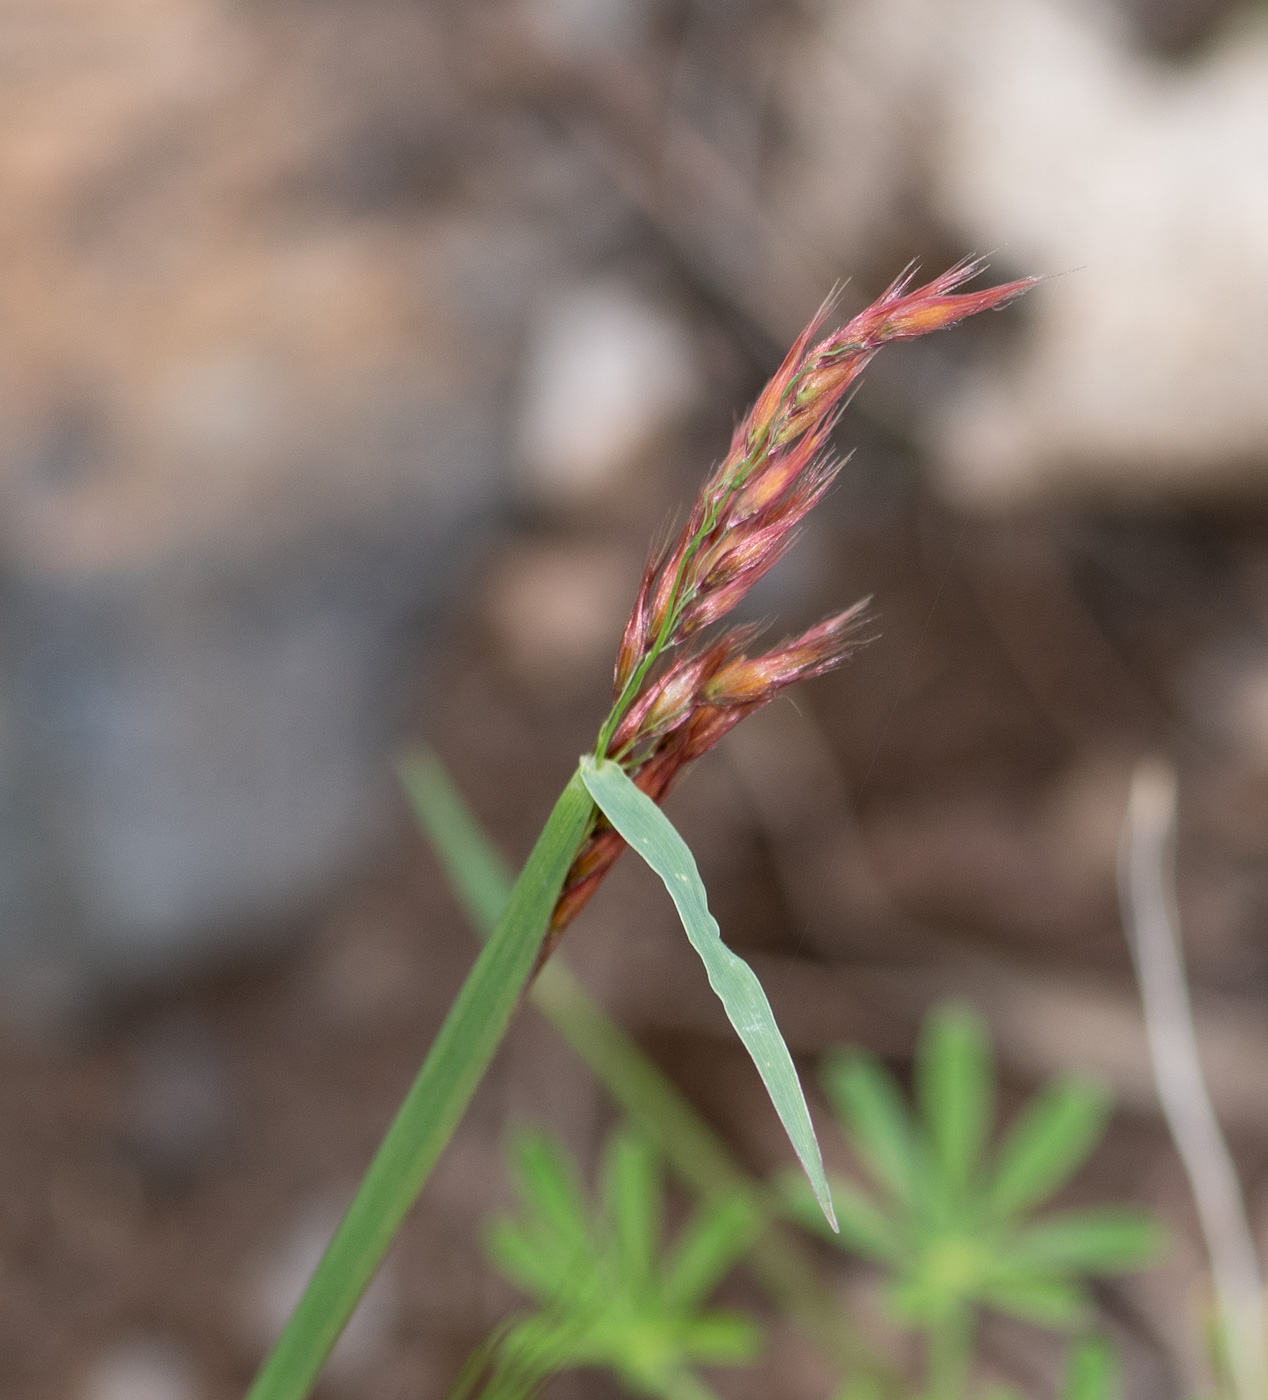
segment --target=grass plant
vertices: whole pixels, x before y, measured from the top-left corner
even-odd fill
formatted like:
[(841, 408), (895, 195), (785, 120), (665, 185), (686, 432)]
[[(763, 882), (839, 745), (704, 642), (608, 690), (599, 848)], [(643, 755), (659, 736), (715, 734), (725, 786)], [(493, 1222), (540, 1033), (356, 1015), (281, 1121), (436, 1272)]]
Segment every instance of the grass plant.
[(982, 269), (970, 261), (913, 290), (910, 271), (843, 327), (819, 339), (830, 305), (811, 321), (732, 438), (730, 449), (705, 482), (676, 541), (652, 550), (617, 652), (612, 703), (593, 748), (568, 780), (501, 914), (294, 1313), (251, 1388), (248, 1400), (303, 1400), (463, 1113), (527, 985), (628, 842), (657, 861), (717, 991), (763, 1077), (826, 1218), (833, 1209), (804, 1097), (763, 992), (746, 965), (722, 946), (690, 858), (656, 806), (683, 771), (741, 720), (792, 684), (837, 666), (858, 641), (863, 609), (857, 604), (765, 652), (751, 655), (753, 628), (713, 631), (791, 545), (800, 524), (829, 488), (840, 466), (827, 447), (844, 395), (879, 349), (889, 342), (917, 337), (1006, 303), (1033, 285), (1033, 278), (967, 294), (956, 290)]

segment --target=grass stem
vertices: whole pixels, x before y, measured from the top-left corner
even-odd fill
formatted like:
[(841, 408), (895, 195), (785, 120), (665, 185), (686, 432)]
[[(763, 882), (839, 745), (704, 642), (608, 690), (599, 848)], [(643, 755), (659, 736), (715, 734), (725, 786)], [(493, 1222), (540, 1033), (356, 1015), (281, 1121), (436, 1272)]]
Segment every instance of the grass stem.
[(308, 1395), (323, 1365), (440, 1154), (451, 1137), (504, 1034), (530, 974), (564, 878), (589, 829), (594, 807), (576, 772), (556, 804), (485, 945), (450, 1010), (418, 1074), (292, 1316), (249, 1391), (247, 1400), (301, 1400)]
[[(727, 1147), (684, 1096), (590, 994), (557, 954), (542, 968), (530, 994), (533, 1001), (621, 1107), (654, 1142), (675, 1174), (704, 1202), (743, 1193), (769, 1222), (746, 1257), (745, 1266), (841, 1377), (863, 1371), (878, 1380), (882, 1394), (893, 1388), (893, 1370), (858, 1335), (820, 1282), (802, 1244), (771, 1218), (763, 1188), (735, 1161)], [(420, 748), (404, 758), (398, 769), (417, 818), (448, 875), (454, 893), (476, 932), (485, 937), (510, 889), (509, 870), (476, 821), (434, 753)]]

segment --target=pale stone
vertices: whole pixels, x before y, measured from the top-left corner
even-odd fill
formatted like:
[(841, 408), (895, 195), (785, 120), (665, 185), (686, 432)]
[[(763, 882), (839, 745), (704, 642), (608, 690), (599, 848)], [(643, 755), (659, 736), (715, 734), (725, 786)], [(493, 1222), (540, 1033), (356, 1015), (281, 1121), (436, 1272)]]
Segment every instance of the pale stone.
[(796, 135), (775, 177), (776, 206), (842, 269), (880, 261), (914, 201), (928, 205), (966, 251), (994, 252), (998, 272), (1050, 278), (1007, 314), (1017, 335), (1007, 354), (966, 375), (961, 351), (943, 359), (945, 387), (912, 406), (907, 426), (930, 454), (941, 490), (960, 504), (995, 510), (1053, 497), (1206, 497), (1268, 490), (1268, 234), (1268, 17), (1244, 7), (1195, 58), (1181, 64), (1142, 53), (1113, 7), (1090, 0), (833, 0), (798, 51), (780, 98)]
[(614, 281), (575, 287), (545, 307), (532, 330), (525, 363), (516, 437), (527, 489), (548, 504), (565, 504), (578, 498), (593, 497), (614, 484), (636, 456), (689, 409), (698, 397), (700, 378), (689, 334), (675, 318)]
[(1164, 67), (1132, 52), (1097, 12), (1054, 0), (975, 0), (958, 8), (963, 21), (948, 54), (951, 75), (934, 187), (938, 204), (975, 245), (1005, 248), (1011, 267), (1059, 275), (1035, 294), (1024, 352), (968, 395), (944, 421), (943, 481), (950, 493), (989, 505), (1072, 491), (1133, 496), (1163, 491), (1199, 494), (1268, 486), (1268, 338), (1268, 178), (1268, 30), (1262, 21), (1230, 32), (1190, 67)]
[(101, 1355), (90, 1367), (80, 1391), (81, 1400), (198, 1400), (204, 1392), (191, 1359), (182, 1347), (170, 1340), (159, 1337), (143, 1337), (121, 1341)]

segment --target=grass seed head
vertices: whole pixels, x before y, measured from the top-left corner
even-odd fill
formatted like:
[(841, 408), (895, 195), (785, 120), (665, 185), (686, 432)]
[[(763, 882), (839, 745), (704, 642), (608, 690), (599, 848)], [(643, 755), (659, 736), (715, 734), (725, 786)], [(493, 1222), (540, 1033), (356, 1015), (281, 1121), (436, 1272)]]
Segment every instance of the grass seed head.
[[(801, 523), (829, 488), (842, 464), (827, 449), (845, 395), (874, 355), (888, 342), (916, 338), (1012, 301), (1039, 280), (1027, 278), (975, 292), (956, 291), (984, 269), (979, 260), (965, 260), (913, 290), (914, 268), (907, 269), (879, 298), (839, 329), (817, 340), (836, 300), (831, 296), (813, 317), (734, 434), (727, 455), (707, 479), (677, 540), (651, 550), (616, 657), (613, 707), (601, 730), (595, 752), (623, 763), (638, 788), (659, 803), (683, 768), (707, 751), (733, 726), (791, 684), (832, 670), (859, 644), (865, 604), (857, 604), (757, 657), (746, 655), (753, 629), (739, 628), (689, 655), (674, 657), (676, 649), (729, 614), (795, 541)], [(543, 958), (624, 848), (620, 837), (601, 819), (570, 872), (553, 918)]]

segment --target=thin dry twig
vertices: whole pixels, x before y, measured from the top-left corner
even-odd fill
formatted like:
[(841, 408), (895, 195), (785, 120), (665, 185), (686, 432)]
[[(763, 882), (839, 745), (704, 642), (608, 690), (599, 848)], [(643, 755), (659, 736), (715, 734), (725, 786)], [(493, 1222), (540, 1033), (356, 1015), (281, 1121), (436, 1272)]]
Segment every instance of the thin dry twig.
[(1177, 792), (1175, 769), (1160, 760), (1145, 760), (1135, 770), (1120, 852), (1119, 881), (1122, 914), (1139, 982), (1156, 1084), (1163, 1111), (1192, 1189), (1208, 1253), (1231, 1377), (1238, 1400), (1263, 1400), (1268, 1394), (1268, 1347), (1265, 1343), (1263, 1284), (1239, 1180), (1209, 1095), (1198, 1054), (1196, 1033), (1184, 967), (1174, 883), (1174, 852)]

